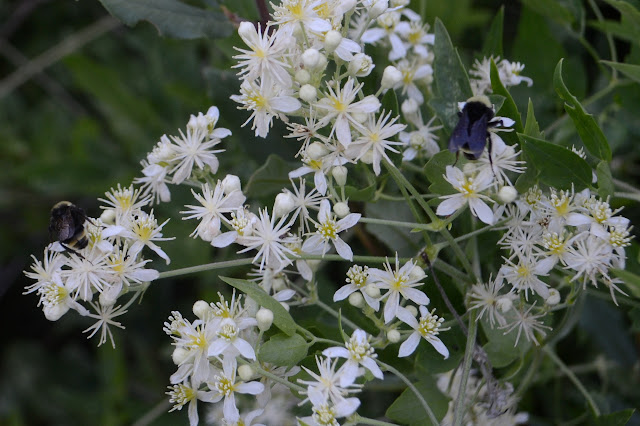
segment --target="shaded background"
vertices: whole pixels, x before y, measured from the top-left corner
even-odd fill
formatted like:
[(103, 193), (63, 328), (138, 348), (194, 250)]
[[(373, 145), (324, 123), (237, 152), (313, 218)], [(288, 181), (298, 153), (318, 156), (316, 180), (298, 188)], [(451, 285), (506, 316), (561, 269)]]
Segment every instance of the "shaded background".
[[(222, 142), (227, 151), (221, 157), (221, 174), (236, 173), (245, 182), (273, 151), (290, 160), (298, 148), (280, 139), (283, 129), (277, 125), (267, 141), (255, 138), (250, 130), (239, 128), (247, 116), (228, 99), (239, 87), (230, 66), (233, 45), (242, 45), (236, 34), (225, 40), (175, 40), (163, 38), (147, 22), (130, 29), (117, 23), (98, 2), (29, 0), (0, 3), (0, 329), (0, 424), (24, 425), (131, 424), (155, 409), (167, 411), (162, 402), (172, 370), (170, 342), (161, 327), (172, 309), (188, 314), (195, 299), (211, 300), (222, 284), (205, 274), (153, 283), (140, 305), (133, 305), (123, 319), (126, 331), (115, 330), (117, 351), (108, 344), (96, 349), (97, 340), (85, 341), (81, 331), (93, 323), (71, 314), (52, 324), (36, 306), (37, 295), (21, 295), (28, 281), (21, 272), (29, 267), (31, 253), (40, 259), (48, 241), (47, 228), (51, 205), (67, 199), (83, 207), (91, 217), (100, 215), (98, 198), (119, 183), (126, 187), (140, 172), (139, 162), (164, 133), (177, 134), (191, 115), (217, 104), (221, 112), (220, 126), (230, 128), (235, 136)], [(499, 7), (505, 4), (505, 51), (508, 59), (526, 63), (523, 74), (534, 79), (533, 90), (522, 85), (511, 89), (521, 111), (525, 111), (528, 96), (533, 100), (541, 127), (552, 125), (562, 107), (552, 88), (552, 72), (560, 57), (565, 57), (565, 83), (580, 100), (605, 85), (601, 69), (562, 25), (516, 2), (458, 0), (445, 2), (429, 2), (424, 11), (430, 24), (437, 15), (445, 24), (467, 67), (481, 47), (485, 32)], [(609, 319), (606, 332), (586, 314), (579, 329), (565, 340), (567, 364), (593, 361), (591, 354), (605, 351), (619, 368), (609, 371), (602, 397), (625, 408), (638, 401), (637, 335), (629, 334), (629, 319), (607, 302), (591, 301), (587, 311)], [(640, 94), (637, 85), (616, 91), (588, 107), (597, 117), (614, 151), (613, 175), (637, 186)], [(192, 198), (187, 189), (172, 189), (173, 203), (155, 208), (156, 218), (173, 218), (165, 228), (165, 236), (178, 236), (177, 241), (161, 244), (172, 260), (171, 269), (233, 257), (233, 252), (215, 250), (203, 242), (185, 238), (195, 225), (180, 221), (179, 209)], [(583, 408), (579, 397), (562, 407), (556, 406), (563, 388), (553, 375), (522, 407), (549, 417), (560, 414), (569, 416)], [(243, 17), (257, 19), (252, 1), (221, 2)], [(570, 124), (558, 122), (554, 136), (569, 144), (577, 139)], [(160, 415), (153, 424), (186, 424), (186, 412)], [(600, 33), (588, 28), (584, 35), (606, 57), (606, 42)], [(617, 41), (621, 59), (628, 54), (640, 57), (625, 41)], [(630, 205), (623, 214), (638, 223), (638, 208)], [(606, 15), (617, 20), (617, 12), (601, 4)], [(602, 387), (603, 377), (593, 374), (592, 385)], [(166, 270), (165, 262), (154, 262), (155, 269)]]

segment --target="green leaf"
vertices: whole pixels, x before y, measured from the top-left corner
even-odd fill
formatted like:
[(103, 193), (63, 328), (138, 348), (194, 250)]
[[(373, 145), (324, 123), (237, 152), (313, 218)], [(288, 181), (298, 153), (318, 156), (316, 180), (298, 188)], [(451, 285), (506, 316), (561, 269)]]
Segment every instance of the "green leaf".
[(524, 194), (526, 191), (537, 183), (539, 178), (539, 172), (532, 163), (527, 163), (527, 168), (525, 172), (518, 177), (515, 183), (515, 187), (520, 194)]
[(296, 326), (295, 322), (287, 310), (277, 301), (270, 296), (260, 287), (255, 283), (251, 281), (219, 276), (221, 280), (241, 291), (252, 298), (257, 303), (261, 306), (272, 311), (274, 315), (274, 323), (281, 331), (290, 336), (295, 335)]
[(569, 10), (557, 1), (555, 0), (521, 0), (528, 7), (541, 15), (560, 23), (565, 24), (572, 24), (574, 21), (574, 17)]
[(599, 61), (619, 71), (635, 81), (640, 83), (640, 65), (635, 65), (615, 62), (603, 60)]
[(527, 156), (528, 162), (532, 163), (539, 172), (539, 180), (548, 185), (560, 189), (572, 189), (572, 184), (576, 191), (586, 188), (591, 186), (592, 170), (585, 160), (572, 151), (549, 142), (522, 134), (518, 134), (524, 151)]
[[(491, 63), (490, 75), (493, 93), (504, 97), (505, 99), (501, 108), (497, 111), (498, 115), (505, 116), (514, 120), (515, 121), (514, 128), (519, 133), (523, 132), (522, 119), (517, 107), (510, 93), (505, 88), (500, 80), (496, 64), (492, 58)], [(512, 133), (504, 133), (501, 137), (507, 141), (511, 145), (517, 142), (517, 137)]]
[(252, 174), (246, 186), (245, 193), (249, 198), (254, 197), (263, 197), (275, 194), (281, 191), (283, 187), (289, 184), (288, 174), (290, 167), (282, 158), (272, 153), (267, 159), (266, 163)]
[(395, 90), (388, 90), (384, 95), (381, 101), (382, 106), (382, 110), (386, 113), (391, 112), (392, 117), (400, 115), (400, 108), (397, 96)]
[(182, 39), (211, 38), (219, 38), (229, 36), (234, 28), (224, 14), (191, 6), (176, 0), (99, 0), (109, 13), (129, 26), (134, 26), (140, 21), (148, 21), (157, 28), (159, 35)]
[[(481, 325), (488, 342), (482, 347), (486, 352), (493, 367), (498, 368), (506, 367), (516, 360), (522, 357), (525, 352), (531, 347), (531, 343), (521, 335), (517, 345), (515, 345), (517, 337), (517, 330), (506, 334), (504, 329), (499, 329), (497, 322), (492, 329), (489, 322), (485, 317), (480, 320)], [(515, 319), (515, 311), (511, 310), (506, 316), (508, 320)]]
[(598, 194), (604, 199), (613, 196), (614, 192), (614, 187), (611, 173), (608, 162), (602, 161), (598, 163), (596, 168), (596, 172), (598, 188)]
[[(427, 414), (416, 396), (408, 387), (392, 404), (386, 411), (386, 416), (395, 421), (405, 424), (418, 424), (426, 426), (432, 424), (428, 420)], [(442, 420), (448, 409), (449, 399), (438, 390), (435, 380), (431, 377), (426, 376), (422, 376), (422, 380), (414, 384), (418, 391), (423, 397), (431, 409), (438, 420)]]
[(493, 56), (494, 57), (498, 57), (503, 56), (503, 32), (504, 10), (504, 5), (502, 5), (493, 20), (489, 29), (489, 31), (486, 35), (482, 50), (482, 56), (487, 57)]
[(345, 186), (345, 194), (347, 198), (351, 201), (370, 201), (375, 194), (378, 185), (374, 183), (362, 189), (351, 186)]
[(623, 410), (608, 414), (599, 416), (595, 420), (596, 426), (625, 426), (628, 422), (634, 413), (636, 409), (629, 409)]
[(297, 365), (300, 361), (306, 357), (308, 350), (308, 345), (304, 338), (298, 334), (294, 334), (290, 336), (280, 333), (273, 336), (259, 348), (258, 359), (262, 362), (266, 362), (281, 366), (291, 367)]
[(612, 156), (610, 147), (602, 131), (591, 114), (587, 113), (575, 96), (570, 93), (565, 84), (562, 77), (562, 68), (563, 58), (558, 63), (554, 72), (554, 88), (559, 95), (565, 102), (564, 106), (566, 111), (571, 118), (582, 141), (589, 152), (599, 159), (609, 162), (611, 161)]
[(430, 192), (435, 194), (444, 195), (455, 193), (455, 191), (452, 186), (444, 177), (446, 170), (446, 166), (453, 164), (457, 156), (446, 149), (432, 156), (424, 167), (425, 175), (431, 184), (429, 188)]
[(539, 126), (534, 113), (534, 109), (533, 104), (530, 98), (529, 99), (527, 113), (527, 118), (524, 130), (524, 134), (532, 137), (542, 139), (544, 134), (540, 131)]
[(428, 103), (433, 107), (448, 134), (454, 128), (458, 120), (457, 111), (458, 113), (457, 103), (466, 100), (473, 95), (467, 73), (461, 61), (457, 51), (453, 46), (444, 24), (436, 17), (434, 31), (435, 37), (433, 66), (436, 96)]

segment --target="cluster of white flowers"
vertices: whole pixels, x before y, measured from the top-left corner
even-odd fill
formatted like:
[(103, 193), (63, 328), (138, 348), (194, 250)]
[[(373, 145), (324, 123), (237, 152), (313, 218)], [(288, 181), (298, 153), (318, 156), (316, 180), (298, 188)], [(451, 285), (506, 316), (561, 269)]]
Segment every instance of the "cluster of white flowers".
[[(45, 248), (43, 262), (35, 258), (30, 271), (24, 271), (27, 277), (34, 279), (35, 283), (26, 287), (26, 293), (37, 293), (46, 318), (55, 322), (71, 309), (76, 311), (81, 315), (96, 319), (96, 323), (87, 329), (91, 337), (100, 331), (99, 345), (105, 343), (108, 335), (115, 347), (110, 326), (125, 328), (113, 319), (125, 313), (127, 308), (147, 286), (149, 282), (158, 278), (159, 274), (155, 269), (144, 268), (151, 260), (144, 257), (143, 248), (147, 247), (168, 263), (171, 259), (155, 242), (174, 239), (163, 237), (162, 229), (166, 222), (158, 224), (153, 212), (147, 213), (142, 208), (150, 204), (151, 196), (142, 196), (139, 190), (132, 187), (122, 188), (118, 185), (117, 189), (111, 189), (102, 200), (104, 212), (99, 218), (87, 217), (83, 224), (87, 243), (86, 247), (70, 249), (59, 242), (54, 242)], [(119, 298), (127, 294), (132, 295), (125, 305), (115, 305)]]
[[(609, 289), (612, 299), (616, 304), (615, 291), (625, 294), (618, 286), (622, 281), (611, 276), (609, 271), (613, 268), (625, 268), (625, 247), (631, 244), (630, 223), (628, 219), (617, 214), (621, 211), (612, 209), (607, 201), (601, 199), (586, 189), (578, 193), (570, 190), (560, 191), (552, 188), (547, 196), (535, 185), (512, 204), (497, 209), (496, 216), (506, 220), (505, 231), (500, 241), (500, 246), (508, 252), (495, 280), (473, 286), (471, 294), (471, 307), (479, 309), (481, 318), (486, 311), (492, 326), (496, 324), (507, 332), (518, 329), (518, 339), (523, 331), (528, 340), (538, 343), (534, 332), (544, 335), (546, 326), (541, 322), (548, 311), (561, 302), (561, 290), (570, 286), (569, 298), (573, 299), (588, 283), (594, 286), (601, 282)], [(550, 280), (553, 271), (568, 280)], [(507, 293), (505, 283), (512, 287)]]
[(485, 57), (481, 60), (476, 60), (472, 68), (469, 72), (471, 77), (470, 81), (474, 95), (479, 95), (491, 93), (492, 89), (490, 74), (491, 62), (493, 60), (498, 70), (500, 81), (504, 87), (514, 86), (524, 82), (530, 87), (533, 83), (531, 78), (520, 75), (525, 66), (518, 62), (511, 62), (505, 59), (500, 60), (499, 57)]

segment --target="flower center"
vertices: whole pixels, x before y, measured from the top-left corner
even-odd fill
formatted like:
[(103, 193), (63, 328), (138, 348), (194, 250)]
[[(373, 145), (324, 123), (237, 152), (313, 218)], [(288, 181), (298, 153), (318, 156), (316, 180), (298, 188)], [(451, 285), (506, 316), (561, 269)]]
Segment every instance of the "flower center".
[(337, 235), (337, 224), (334, 218), (330, 217), (332, 218), (327, 218), (324, 222), (316, 226), (318, 234), (322, 237), (324, 241), (336, 239)]

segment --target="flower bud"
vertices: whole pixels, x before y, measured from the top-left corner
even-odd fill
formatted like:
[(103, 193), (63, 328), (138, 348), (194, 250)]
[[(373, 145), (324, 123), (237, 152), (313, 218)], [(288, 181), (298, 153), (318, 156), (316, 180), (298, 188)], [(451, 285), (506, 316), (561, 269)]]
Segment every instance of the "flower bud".
[(271, 310), (264, 308), (260, 308), (256, 314), (256, 318), (258, 327), (263, 332), (268, 330), (271, 326), (273, 322), (274, 316)]
[(290, 309), (290, 307), (287, 303), (283, 302), (280, 302), (281, 306), (283, 306), (288, 313)]
[(507, 312), (513, 307), (513, 303), (511, 299), (508, 297), (500, 297), (496, 302), (496, 306), (502, 313), (506, 313)]
[(370, 114), (365, 113), (361, 112), (355, 112), (351, 114), (352, 118), (358, 122), (359, 123), (364, 123), (370, 115)]
[(349, 304), (357, 308), (362, 308), (364, 305), (364, 299), (361, 293), (357, 291), (349, 295), (348, 300)]
[(546, 304), (551, 305), (556, 305), (560, 302), (561, 298), (561, 296), (558, 290), (553, 288), (549, 290), (549, 295), (545, 301)]
[(211, 306), (206, 302), (203, 300), (199, 300), (194, 303), (192, 310), (195, 316), (202, 320), (205, 320), (211, 312), (212, 310)]
[(414, 280), (420, 280), (426, 277), (426, 274), (422, 268), (416, 265), (415, 265), (413, 269), (409, 272), (409, 277)]
[(304, 51), (301, 58), (303, 64), (306, 69), (315, 69), (320, 63), (321, 59), (320, 59), (323, 55), (316, 49), (311, 48)]
[(361, 161), (366, 164), (372, 164), (373, 162), (373, 153), (372, 149), (370, 149), (362, 155), (360, 159), (360, 161)]
[(295, 205), (295, 201), (291, 193), (287, 192), (282, 192), (277, 195), (275, 199), (273, 210), (273, 214), (274, 218), (276, 218), (284, 216), (294, 209)]
[(294, 77), (297, 82), (303, 85), (308, 83), (311, 79), (311, 76), (309, 72), (305, 69), (301, 69), (296, 72), (295, 77)]
[(318, 160), (325, 156), (329, 154), (330, 152), (323, 143), (317, 141), (310, 144), (306, 149), (306, 153), (309, 158), (313, 160)]
[(383, 72), (383, 75), (381, 83), (381, 87), (385, 90), (391, 89), (401, 82), (403, 78), (402, 72), (395, 67), (390, 65), (385, 68)]
[(409, 312), (410, 312), (412, 316), (416, 317), (418, 313), (418, 311), (416, 307), (412, 305), (408, 305), (404, 308)]
[(329, 30), (325, 35), (324, 46), (326, 53), (331, 53), (338, 47), (341, 42), (343, 37), (342, 37), (341, 33), (335, 30)]
[(365, 293), (369, 296), (373, 298), (379, 298), (381, 293), (380, 294), (380, 289), (376, 286), (371, 284), (367, 284), (364, 289)]
[(417, 113), (419, 106), (418, 102), (412, 98), (408, 98), (402, 103), (401, 108), (403, 115), (411, 115)]
[(401, 336), (398, 330), (397, 330), (394, 329), (387, 332), (387, 339), (388, 339), (390, 343), (396, 343), (400, 341), (401, 337)]
[(348, 171), (346, 167), (344, 166), (336, 166), (334, 167), (333, 167), (331, 172), (333, 177), (337, 184), (341, 187), (345, 186), (347, 178)]
[(244, 40), (249, 39), (250, 39), (252, 35), (256, 33), (255, 27), (254, 27), (253, 23), (252, 23), (248, 21), (245, 21), (241, 22), (238, 29), (238, 33)]
[(369, 10), (369, 18), (371, 19), (375, 19), (381, 15), (381, 14), (385, 13), (388, 8), (388, 0), (375, 0)]
[(260, 308), (257, 302), (252, 298), (248, 296), (245, 298), (244, 307), (248, 315), (251, 316), (255, 316), (259, 309)]
[(235, 175), (227, 174), (222, 181), (222, 187), (225, 194), (229, 194), (235, 190), (241, 190), (241, 182), (239, 177)]
[(190, 356), (190, 352), (189, 351), (185, 349), (180, 347), (176, 347), (172, 354), (172, 361), (173, 361), (175, 365), (180, 365)]
[(114, 209), (105, 209), (102, 213), (99, 219), (105, 224), (110, 225), (115, 224), (115, 220), (116, 216)]
[(238, 367), (237, 370), (238, 375), (244, 382), (248, 382), (252, 379), (254, 375), (254, 371), (252, 367), (248, 365), (245, 364)]
[(507, 204), (513, 202), (517, 198), (518, 194), (517, 190), (512, 186), (502, 186), (498, 192), (498, 197), (499, 199), (502, 203)]
[(277, 276), (279, 277), (274, 277), (272, 281), (272, 288), (274, 292), (277, 292), (286, 289), (286, 284), (285, 279), (281, 276)]
[(363, 53), (357, 53), (349, 63), (348, 66), (347, 71), (349, 75), (357, 77), (364, 77), (369, 75), (375, 67), (372, 59), (370, 56)]
[(247, 382), (252, 379), (255, 373), (251, 367), (250, 365), (244, 364), (238, 367), (238, 375), (242, 380), (243, 382)]
[(350, 213), (350, 210), (346, 202), (339, 202), (334, 205), (333, 208), (334, 213), (340, 218), (344, 218), (346, 216)]
[(299, 93), (299, 98), (306, 102), (311, 103), (315, 101), (317, 97), (317, 91), (315, 87), (309, 84), (305, 84), (300, 88)]

